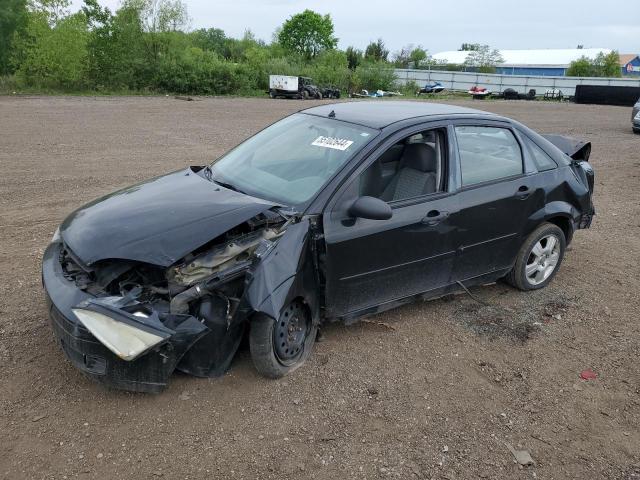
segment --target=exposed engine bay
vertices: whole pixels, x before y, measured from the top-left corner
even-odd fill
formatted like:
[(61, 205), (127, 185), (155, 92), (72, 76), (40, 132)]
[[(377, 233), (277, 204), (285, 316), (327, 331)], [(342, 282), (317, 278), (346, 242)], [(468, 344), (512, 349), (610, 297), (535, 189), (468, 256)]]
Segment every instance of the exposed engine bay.
[[(284, 218), (269, 211), (231, 230), (190, 254), (177, 264), (166, 269), (140, 262), (121, 260), (107, 260), (91, 267), (84, 266), (69, 249), (63, 249), (60, 261), (66, 276), (74, 281), (79, 288), (96, 297), (126, 297), (132, 303), (145, 304), (160, 312), (189, 313), (192, 302), (209, 294), (226, 300), (231, 315), (242, 292), (243, 276), (253, 260), (258, 247), (268, 248), (283, 232)], [(184, 296), (184, 292), (191, 292), (189, 297)]]
[[(289, 225), (284, 215), (268, 210), (229, 231), (191, 253), (175, 264), (166, 268), (142, 262), (118, 259), (101, 261), (91, 266), (84, 265), (69, 248), (62, 248), (59, 259), (65, 278), (74, 282), (79, 289), (96, 298), (95, 304), (118, 308), (139, 318), (155, 317), (165, 325), (174, 324), (177, 318), (192, 316), (210, 331), (188, 351), (178, 368), (192, 374), (202, 376), (214, 376), (224, 373), (232, 356), (228, 352), (235, 351), (245, 325), (241, 322), (231, 326), (241, 304), (246, 285), (246, 276), (252, 266), (261, 256), (270, 251)], [(199, 347), (207, 350), (206, 355), (198, 355)]]

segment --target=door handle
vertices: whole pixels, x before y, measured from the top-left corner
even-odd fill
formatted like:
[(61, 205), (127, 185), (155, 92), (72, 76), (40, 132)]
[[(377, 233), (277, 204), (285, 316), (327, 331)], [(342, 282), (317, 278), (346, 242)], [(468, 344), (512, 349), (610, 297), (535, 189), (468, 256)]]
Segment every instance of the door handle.
[(523, 186), (520, 186), (515, 194), (515, 197), (521, 200), (525, 200), (526, 199), (530, 196), (531, 192), (528, 186), (524, 185), (521, 185)]
[(427, 214), (422, 220), (422, 223), (430, 226), (434, 226), (436, 225), (449, 216), (449, 212), (434, 210), (430, 210)]

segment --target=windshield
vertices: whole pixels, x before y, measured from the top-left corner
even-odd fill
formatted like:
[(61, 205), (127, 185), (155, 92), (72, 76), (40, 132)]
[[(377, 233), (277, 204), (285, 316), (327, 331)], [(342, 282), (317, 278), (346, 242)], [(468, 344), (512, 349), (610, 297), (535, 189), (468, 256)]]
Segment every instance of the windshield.
[(369, 128), (332, 119), (303, 114), (295, 114), (280, 121), (260, 132), (217, 160), (212, 166), (211, 171), (213, 180), (225, 186), (254, 196), (290, 206), (303, 204), (312, 198), (320, 189), (354, 154), (375, 137), (378, 132)]

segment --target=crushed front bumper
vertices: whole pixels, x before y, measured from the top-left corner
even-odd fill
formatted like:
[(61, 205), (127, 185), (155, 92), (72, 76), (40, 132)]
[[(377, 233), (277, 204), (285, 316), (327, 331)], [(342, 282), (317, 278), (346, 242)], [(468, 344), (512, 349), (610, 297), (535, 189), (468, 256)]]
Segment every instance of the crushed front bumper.
[(122, 360), (96, 339), (79, 321), (71, 309), (86, 300), (94, 298), (78, 288), (73, 281), (67, 280), (64, 276), (59, 259), (62, 246), (60, 243), (52, 243), (44, 253), (42, 272), (42, 278), (53, 331), (65, 354), (72, 364), (90, 378), (109, 387), (140, 392), (160, 392), (165, 388), (169, 377), (180, 361), (187, 350), (209, 330), (192, 316), (171, 327), (176, 332), (164, 343), (132, 361)]

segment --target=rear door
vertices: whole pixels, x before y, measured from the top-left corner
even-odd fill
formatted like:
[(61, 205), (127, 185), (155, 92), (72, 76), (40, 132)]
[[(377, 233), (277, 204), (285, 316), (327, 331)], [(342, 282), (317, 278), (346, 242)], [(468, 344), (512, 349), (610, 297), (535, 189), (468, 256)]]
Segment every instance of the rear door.
[(454, 123), (454, 128), (461, 183), (458, 195), (459, 209), (449, 220), (455, 229), (454, 242), (457, 253), (453, 271), (453, 281), (462, 281), (507, 268), (512, 265), (521, 243), (527, 220), (534, 210), (535, 204), (540, 203), (540, 193), (536, 189), (532, 168), (525, 160), (525, 155), (517, 134), (507, 123), (493, 122), (471, 122), (459, 121)]

